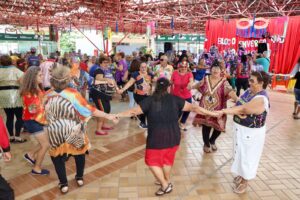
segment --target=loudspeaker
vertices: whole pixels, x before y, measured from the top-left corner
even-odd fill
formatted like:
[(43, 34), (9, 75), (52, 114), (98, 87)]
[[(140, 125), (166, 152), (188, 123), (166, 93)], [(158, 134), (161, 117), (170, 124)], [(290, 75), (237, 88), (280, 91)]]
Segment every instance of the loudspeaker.
[(58, 39), (58, 30), (56, 25), (51, 24), (49, 27), (49, 37), (50, 41), (57, 41)]
[(267, 43), (258, 43), (258, 53), (261, 53), (262, 55), (263, 52), (268, 50), (267, 45)]
[(165, 42), (164, 45), (164, 51), (165, 53), (169, 51), (173, 51), (173, 44), (170, 42)]

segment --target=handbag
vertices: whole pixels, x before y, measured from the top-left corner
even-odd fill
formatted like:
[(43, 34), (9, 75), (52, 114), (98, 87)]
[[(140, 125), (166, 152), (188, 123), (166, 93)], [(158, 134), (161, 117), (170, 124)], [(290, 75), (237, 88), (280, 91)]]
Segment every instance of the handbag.
[(113, 95), (116, 91), (116, 90), (115, 86), (111, 86), (107, 84), (94, 84), (93, 83), (92, 88), (98, 92), (99, 92), (108, 96), (113, 96)]

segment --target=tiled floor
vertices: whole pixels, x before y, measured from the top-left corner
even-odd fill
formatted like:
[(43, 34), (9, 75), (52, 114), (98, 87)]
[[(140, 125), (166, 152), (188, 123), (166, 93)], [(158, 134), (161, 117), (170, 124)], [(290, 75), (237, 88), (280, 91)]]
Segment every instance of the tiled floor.
[[(91, 120), (89, 125), (90, 129), (89, 134), (94, 148), (87, 157), (84, 181), (85, 185), (81, 188), (77, 187), (74, 180), (74, 160), (70, 159), (67, 164), (70, 192), (65, 195), (61, 195), (57, 187), (58, 182), (48, 155), (44, 164), (51, 172), (50, 177), (37, 177), (29, 174), (30, 166), (22, 157), (23, 153), (27, 151), (35, 144), (34, 139), (30, 137), (30, 142), (23, 144), (12, 145), (12, 151), (14, 158), (12, 162), (2, 167), (2, 175), (8, 178), (14, 189), (18, 200), (27, 199), (40, 200), (44, 199), (83, 200), (101, 199), (106, 200), (114, 199), (127, 200), (141, 199), (146, 200), (167, 199), (206, 200), (229, 199), (227, 200), (242, 199), (283, 200), (288, 199), (295, 200), (300, 198), (300, 121), (293, 120), (291, 116), (293, 104), (293, 96), (285, 93), (270, 92), (271, 108), (267, 124), (268, 128), (265, 147), (259, 168), (257, 178), (251, 181), (248, 192), (242, 195), (237, 195), (232, 192), (232, 175), (230, 171), (232, 152), (232, 118), (228, 117), (227, 132), (221, 135), (217, 142), (219, 150), (215, 153), (209, 154), (203, 154), (202, 148), (203, 144), (201, 134), (201, 128), (189, 126), (189, 130), (182, 134), (182, 143), (176, 157), (172, 179), (174, 186), (173, 192), (161, 198), (155, 197), (154, 193), (159, 188), (154, 183), (154, 178), (143, 162), (145, 135), (144, 131), (138, 128), (135, 120), (123, 119), (108, 136), (97, 136), (93, 134), (95, 122)], [(113, 112), (126, 109), (127, 104), (114, 101), (113, 106)], [(192, 120), (192, 115), (188, 120)]]

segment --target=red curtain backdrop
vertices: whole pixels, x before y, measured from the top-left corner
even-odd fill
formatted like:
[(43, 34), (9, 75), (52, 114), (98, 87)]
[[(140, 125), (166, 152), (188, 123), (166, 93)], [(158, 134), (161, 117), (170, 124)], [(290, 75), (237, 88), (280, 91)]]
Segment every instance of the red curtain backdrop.
[[(288, 24), (287, 31), (284, 43), (274, 43), (269, 39), (265, 40), (269, 45), (271, 52), (270, 58), (271, 60), (270, 67), (270, 71), (274, 71), (276, 73), (288, 74), (292, 71), (298, 60), (300, 56), (300, 16), (295, 16), (293, 17), (288, 17)], [(229, 48), (233, 48), (237, 50), (238, 43), (243, 40), (247, 50), (256, 50), (257, 48), (256, 43), (260, 41), (261, 43), (265, 41), (262, 39), (249, 39), (238, 37), (236, 35), (236, 19), (227, 20), (210, 20), (206, 22), (206, 35), (205, 48), (209, 49), (212, 44), (217, 44), (219, 51), (222, 51)], [(284, 23), (277, 23), (279, 22), (277, 18), (271, 18), (269, 23), (268, 30), (271, 36), (275, 34), (282, 33), (284, 28)]]

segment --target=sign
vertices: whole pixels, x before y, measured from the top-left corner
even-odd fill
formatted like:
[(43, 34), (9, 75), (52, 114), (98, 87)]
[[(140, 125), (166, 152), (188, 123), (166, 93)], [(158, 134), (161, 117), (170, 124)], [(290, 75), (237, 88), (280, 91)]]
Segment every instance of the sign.
[(155, 41), (158, 42), (204, 42), (205, 38), (204, 36), (200, 35), (177, 35), (179, 34), (172, 36), (164, 35), (160, 35), (156, 37)]
[[(250, 48), (254, 48), (258, 47), (258, 43), (265, 43), (267, 42), (266, 39), (249, 39), (245, 40), (239, 40), (239, 42), (237, 42), (243, 46), (243, 47), (247, 49)], [(236, 45), (237, 41), (237, 38), (233, 37), (234, 38), (228, 38), (218, 37), (217, 40), (217, 44), (220, 45), (231, 46), (231, 47)]]
[[(34, 34), (12, 34), (0, 33), (0, 40), (9, 40), (26, 41), (38, 41), (38, 40), (35, 36)], [(49, 35), (44, 35), (43, 37), (43, 41), (50, 41)]]

